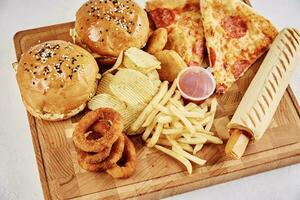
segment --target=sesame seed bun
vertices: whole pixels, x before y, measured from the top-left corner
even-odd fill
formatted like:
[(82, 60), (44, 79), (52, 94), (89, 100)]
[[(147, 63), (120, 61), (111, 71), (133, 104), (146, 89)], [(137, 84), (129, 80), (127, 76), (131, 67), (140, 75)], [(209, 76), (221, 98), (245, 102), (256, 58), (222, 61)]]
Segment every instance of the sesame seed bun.
[(93, 52), (98, 54), (99, 56), (110, 57), (117, 57), (121, 51), (128, 49), (130, 47), (135, 47), (140, 48), (144, 47), (148, 39), (149, 33), (149, 21), (146, 13), (138, 4), (131, 0), (91, 0), (81, 6), (76, 15), (75, 29), (77, 33), (76, 43), (85, 46)]
[(89, 99), (95, 94), (97, 82), (97, 74), (99, 70), (97, 63), (91, 54), (79, 46), (64, 41), (56, 40), (39, 44), (30, 48), (27, 52), (22, 55), (18, 65), (16, 76), (23, 102), (29, 113), (40, 119), (55, 121), (66, 119), (75, 115), (84, 109)]

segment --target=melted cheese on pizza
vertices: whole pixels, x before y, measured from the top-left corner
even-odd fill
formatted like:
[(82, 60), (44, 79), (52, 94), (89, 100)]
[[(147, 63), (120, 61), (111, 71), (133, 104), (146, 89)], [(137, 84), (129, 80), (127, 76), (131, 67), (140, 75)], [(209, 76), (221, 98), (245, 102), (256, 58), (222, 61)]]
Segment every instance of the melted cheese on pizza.
[(268, 48), (277, 34), (276, 30), (269, 21), (264, 18), (253, 11), (249, 6), (238, 0), (201, 0), (201, 10), (202, 14), (207, 46), (213, 73), (217, 82), (217, 86), (221, 93), (232, 85), (236, 80), (242, 76), (245, 72)]
[(186, 11), (179, 14), (178, 15), (175, 23), (168, 27), (169, 32), (168, 37), (168, 42), (166, 45), (166, 49), (174, 50), (183, 58), (185, 62), (189, 64), (200, 65), (202, 62), (204, 57), (205, 45), (204, 34), (202, 22), (200, 13), (200, 9), (198, 10)]

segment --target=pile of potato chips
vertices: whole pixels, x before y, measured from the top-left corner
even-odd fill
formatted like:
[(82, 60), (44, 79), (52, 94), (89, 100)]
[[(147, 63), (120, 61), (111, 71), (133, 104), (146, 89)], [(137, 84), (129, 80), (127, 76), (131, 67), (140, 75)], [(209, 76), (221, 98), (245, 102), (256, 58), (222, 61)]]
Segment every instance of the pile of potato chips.
[(160, 62), (153, 56), (137, 48), (131, 48), (120, 54), (115, 65), (108, 71), (104, 73), (99, 83), (96, 96), (92, 98), (88, 104), (89, 109), (94, 110), (103, 107), (108, 107), (117, 110), (121, 115), (123, 122), (125, 131), (135, 120), (142, 111), (154, 97), (160, 86), (161, 82), (158, 74), (156, 70), (160, 68)]

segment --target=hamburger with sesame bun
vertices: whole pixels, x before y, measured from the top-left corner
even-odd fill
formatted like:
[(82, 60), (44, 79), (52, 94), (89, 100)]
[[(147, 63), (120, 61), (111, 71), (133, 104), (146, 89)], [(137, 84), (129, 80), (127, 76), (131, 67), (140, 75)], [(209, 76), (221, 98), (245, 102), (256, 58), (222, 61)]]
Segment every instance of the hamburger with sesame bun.
[(146, 13), (138, 4), (131, 0), (90, 0), (83, 4), (76, 14), (75, 30), (76, 34), (76, 42), (90, 51), (96, 54), (106, 63), (103, 64), (113, 64), (120, 52), (131, 47), (135, 47), (140, 48), (144, 47), (148, 39), (149, 33), (149, 21)]
[(29, 50), (22, 55), (18, 64), (16, 71), (16, 76), (23, 102), (28, 112), (37, 118), (46, 120), (55, 121), (66, 119), (75, 115), (84, 109), (89, 99), (95, 94), (97, 83), (97, 76), (99, 69), (94, 57), (88, 52), (79, 46), (60, 40), (55, 40), (39, 44), (30, 48)]

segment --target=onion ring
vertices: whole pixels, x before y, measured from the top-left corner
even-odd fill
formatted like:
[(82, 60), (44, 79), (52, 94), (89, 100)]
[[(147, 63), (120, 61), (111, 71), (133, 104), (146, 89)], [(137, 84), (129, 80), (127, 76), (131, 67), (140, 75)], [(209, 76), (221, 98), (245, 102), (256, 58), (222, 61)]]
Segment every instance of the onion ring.
[(122, 178), (127, 178), (133, 175), (136, 170), (137, 166), (137, 159), (135, 147), (131, 140), (126, 136), (125, 137), (125, 146), (123, 154), (122, 159), (124, 158), (125, 159), (125, 163), (124, 166), (120, 166), (116, 163), (117, 164), (114, 164), (112, 168), (106, 170), (106, 172), (115, 178), (119, 178), (124, 179)]
[[(114, 110), (110, 108), (100, 108), (90, 112), (85, 115), (79, 122), (75, 128), (73, 135), (73, 142), (76, 147), (82, 151), (89, 152), (94, 152), (96, 153), (102, 151), (107, 147), (111, 146), (116, 140), (122, 132), (123, 128), (123, 125), (121, 121), (121, 117), (119, 113)], [(91, 140), (87, 139), (86, 134), (92, 125), (97, 123), (100, 122), (101, 126), (97, 127), (101, 130), (97, 130), (97, 132), (104, 132), (101, 138), (95, 140)]]
[(112, 167), (117, 161), (121, 159), (123, 152), (125, 144), (125, 138), (123, 134), (121, 134), (117, 140), (113, 145), (109, 156), (102, 162), (93, 164), (89, 163), (85, 152), (81, 151), (78, 152), (78, 161), (80, 166), (84, 169), (88, 171), (96, 172), (99, 171), (104, 171)]
[[(102, 151), (95, 153), (90, 152), (86, 152), (82, 151), (75, 146), (75, 149), (77, 153), (85, 154), (84, 155), (85, 159), (87, 163), (92, 163), (90, 164), (98, 163), (102, 161), (107, 158), (110, 154), (111, 150), (111, 146), (109, 146), (105, 147)], [(91, 129), (92, 133), (90, 133), (87, 137), (87, 139), (93, 139), (95, 140), (101, 138), (98, 136), (102, 136), (104, 135), (101, 122), (98, 122), (94, 124)], [(116, 139), (118, 139), (117, 137)], [(113, 142), (115, 142), (114, 140)]]

